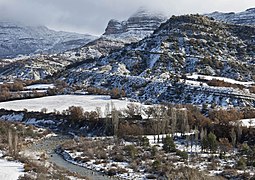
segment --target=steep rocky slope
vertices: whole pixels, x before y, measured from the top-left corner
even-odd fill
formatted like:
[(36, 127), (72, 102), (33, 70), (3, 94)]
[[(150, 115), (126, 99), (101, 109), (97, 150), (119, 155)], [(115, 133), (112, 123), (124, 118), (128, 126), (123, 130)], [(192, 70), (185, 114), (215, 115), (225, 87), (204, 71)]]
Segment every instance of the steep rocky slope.
[(225, 22), (234, 24), (247, 25), (255, 26), (255, 8), (250, 8), (245, 11), (237, 13), (231, 12), (230, 13), (214, 12), (210, 14), (207, 14), (207, 16), (212, 17), (217, 20)]
[(0, 22), (0, 58), (12, 57), (16, 57), (18, 55), (26, 55), (40, 53), (56, 53), (63, 52), (69, 49), (76, 48), (82, 46), (95, 39), (95, 36), (72, 33), (60, 31), (55, 31), (51, 30), (46, 27), (42, 26), (27, 26), (22, 24), (10, 22)]
[(202, 16), (194, 15), (188, 16), (174, 16), (164, 23), (149, 37), (147, 37), (141, 41), (126, 46), (120, 50), (98, 60), (85, 63), (64, 73), (63, 76), (68, 83), (93, 86), (100, 88), (110, 89), (114, 87), (125, 90), (128, 96), (137, 100), (151, 102), (157, 102), (192, 103), (196, 104), (207, 103), (215, 103), (219, 105), (232, 105), (236, 106), (249, 105), (254, 105), (254, 94), (249, 93), (248, 86), (246, 91), (230, 87), (222, 88), (210, 86), (202, 81), (196, 80), (187, 80), (186, 75), (197, 74), (211, 76), (218, 76), (235, 79), (241, 81), (250, 81), (254, 83), (255, 77), (255, 33), (255, 28), (247, 26), (231, 25), (220, 23)]

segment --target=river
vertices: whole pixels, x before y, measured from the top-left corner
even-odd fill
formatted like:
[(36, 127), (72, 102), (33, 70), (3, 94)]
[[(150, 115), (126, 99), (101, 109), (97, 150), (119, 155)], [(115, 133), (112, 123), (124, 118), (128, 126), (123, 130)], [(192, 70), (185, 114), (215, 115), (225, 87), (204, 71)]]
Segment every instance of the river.
[(56, 164), (57, 166), (65, 168), (71, 172), (73, 172), (77, 173), (82, 176), (85, 176), (92, 180), (108, 180), (117, 179), (91, 170), (80, 166), (75, 165), (65, 160), (64, 160), (62, 156), (57, 154), (54, 150), (61, 144), (68, 140), (72, 139), (71, 138), (70, 136), (60, 135), (57, 136), (53, 136), (40, 141), (41, 142), (34, 143), (30, 148), (29, 146), (29, 150), (34, 151), (45, 151), (49, 156), (49, 161)]

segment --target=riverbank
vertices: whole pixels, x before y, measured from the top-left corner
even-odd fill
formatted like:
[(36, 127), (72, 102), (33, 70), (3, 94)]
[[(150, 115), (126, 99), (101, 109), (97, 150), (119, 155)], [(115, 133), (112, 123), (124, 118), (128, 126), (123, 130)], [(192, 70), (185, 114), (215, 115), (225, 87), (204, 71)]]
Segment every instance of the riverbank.
[(60, 155), (55, 152), (55, 149), (63, 143), (67, 141), (72, 139), (72, 137), (64, 135), (59, 135), (46, 138), (35, 143), (34, 143), (25, 150), (27, 155), (28, 154), (33, 152), (33, 154), (37, 154), (37, 158), (38, 157), (42, 154), (46, 154), (47, 158), (47, 162), (50, 163), (54, 164), (62, 168), (64, 168), (71, 172), (90, 180), (106, 180), (115, 179), (111, 177), (110, 177), (92, 170), (79, 166), (74, 164), (69, 161), (67, 161)]

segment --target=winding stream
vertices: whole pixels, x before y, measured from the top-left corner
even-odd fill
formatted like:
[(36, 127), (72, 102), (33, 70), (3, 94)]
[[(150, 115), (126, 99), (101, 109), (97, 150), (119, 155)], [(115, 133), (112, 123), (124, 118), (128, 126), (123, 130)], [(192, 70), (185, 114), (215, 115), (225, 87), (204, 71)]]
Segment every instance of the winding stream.
[(58, 146), (66, 141), (71, 139), (71, 137), (62, 135), (57, 135), (59, 136), (53, 136), (36, 143), (33, 144), (29, 149), (32, 151), (45, 151), (49, 156), (49, 161), (56, 164), (57, 166), (62, 167), (70, 171), (70, 172), (74, 172), (82, 176), (85, 176), (92, 180), (105, 180), (116, 179), (103, 174), (93, 171), (83, 167), (75, 165), (63, 159), (61, 155), (59, 155), (54, 151), (57, 147)]

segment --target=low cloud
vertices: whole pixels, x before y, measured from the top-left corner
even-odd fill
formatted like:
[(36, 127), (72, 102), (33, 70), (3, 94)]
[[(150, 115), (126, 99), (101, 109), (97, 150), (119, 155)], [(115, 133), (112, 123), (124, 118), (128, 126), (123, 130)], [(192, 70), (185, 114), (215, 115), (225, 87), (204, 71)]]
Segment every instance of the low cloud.
[(77, 31), (75, 32), (86, 33), (99, 34), (103, 33), (108, 21), (113, 18), (121, 20), (127, 19), (131, 15), (140, 7), (145, 7), (151, 10), (163, 12), (170, 17), (173, 14), (177, 15), (195, 13), (206, 13), (216, 11), (221, 11), (226, 12), (233, 11), (237, 12), (242, 11), (253, 6), (255, 4), (250, 0), (235, 0), (235, 4), (232, 0), (180, 0), (124, 0), (0, 0), (0, 20), (17, 21), (30, 25), (45, 25), (51, 28), (58, 30)]

